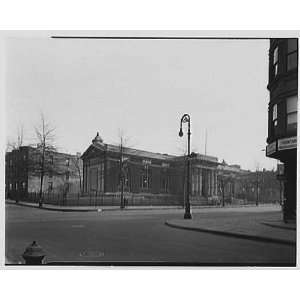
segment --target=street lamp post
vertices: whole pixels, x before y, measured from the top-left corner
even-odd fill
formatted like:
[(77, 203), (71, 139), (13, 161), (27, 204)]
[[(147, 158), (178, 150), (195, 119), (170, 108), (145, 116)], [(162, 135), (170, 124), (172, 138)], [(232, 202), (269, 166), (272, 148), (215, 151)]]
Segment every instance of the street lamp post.
[(190, 203), (189, 199), (190, 187), (190, 137), (191, 133), (190, 128), (190, 117), (188, 114), (184, 114), (181, 119), (180, 123), (180, 127), (179, 136), (182, 137), (183, 135), (182, 127), (182, 123), (188, 123), (188, 133), (187, 131), (188, 139), (188, 146), (187, 165), (187, 178), (186, 193), (185, 210), (184, 219), (190, 219), (192, 218), (190, 210)]
[(259, 202), (259, 172), (258, 174), (259, 170), (257, 170), (256, 173), (256, 206), (258, 206)]

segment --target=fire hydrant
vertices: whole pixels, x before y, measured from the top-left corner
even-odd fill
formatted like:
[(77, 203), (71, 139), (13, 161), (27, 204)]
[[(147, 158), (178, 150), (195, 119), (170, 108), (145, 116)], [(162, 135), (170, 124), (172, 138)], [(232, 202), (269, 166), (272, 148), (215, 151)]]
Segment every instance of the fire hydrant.
[(43, 251), (42, 247), (38, 245), (36, 241), (33, 241), (31, 245), (30, 245), (26, 248), (24, 254), (23, 252), (23, 257), (26, 265), (41, 265), (43, 260), (45, 256), (45, 252)]

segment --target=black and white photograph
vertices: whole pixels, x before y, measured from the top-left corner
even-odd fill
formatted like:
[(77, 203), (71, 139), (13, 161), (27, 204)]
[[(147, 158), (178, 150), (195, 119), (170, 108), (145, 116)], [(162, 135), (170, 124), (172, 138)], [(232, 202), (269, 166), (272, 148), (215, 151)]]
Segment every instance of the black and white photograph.
[(72, 31), (15, 31), (5, 37), (4, 43), (5, 152), (5, 265), (20, 269), (35, 265), (47, 270), (54, 266), (87, 266), (224, 267), (296, 267), (297, 138), (298, 76), (298, 36), (282, 32), (280, 35), (239, 33), (228, 31), (221, 34), (204, 34), (199, 31)]

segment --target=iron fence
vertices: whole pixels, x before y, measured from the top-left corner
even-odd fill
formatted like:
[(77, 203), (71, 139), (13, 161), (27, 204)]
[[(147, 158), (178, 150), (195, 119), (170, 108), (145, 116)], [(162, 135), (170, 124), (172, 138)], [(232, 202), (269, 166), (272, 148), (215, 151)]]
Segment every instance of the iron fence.
[[(46, 192), (42, 194), (42, 203), (51, 205), (60, 206), (120, 206), (121, 202), (121, 197), (120, 193), (91, 193), (83, 195), (79, 193), (70, 193), (66, 194), (60, 193), (48, 193)], [(153, 195), (128, 193), (124, 193), (124, 198), (125, 206), (169, 206), (182, 205), (182, 197), (175, 195)], [(40, 196), (38, 192), (31, 192), (33, 193), (28, 193), (27, 197), (21, 200), (31, 203), (39, 203)]]

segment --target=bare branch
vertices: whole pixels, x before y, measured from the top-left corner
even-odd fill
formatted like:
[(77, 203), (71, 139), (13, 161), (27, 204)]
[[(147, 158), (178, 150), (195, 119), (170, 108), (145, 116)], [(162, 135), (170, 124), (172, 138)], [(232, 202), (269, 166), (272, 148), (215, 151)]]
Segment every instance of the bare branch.
[(51, 162), (51, 153), (55, 152), (56, 148), (54, 144), (55, 137), (54, 133), (55, 129), (50, 123), (46, 121), (44, 114), (41, 111), (40, 116), (40, 123), (36, 126), (34, 128), (37, 140), (37, 148), (36, 146), (37, 154), (37, 158), (36, 156), (32, 165), (33, 172), (37, 172), (40, 177), (40, 205), (42, 205), (42, 196), (43, 184), (44, 176), (48, 174), (53, 174), (62, 175), (62, 171), (60, 170), (59, 166), (55, 167), (52, 160)]
[(6, 148), (6, 152), (19, 149), (22, 145), (23, 147), (24, 139), (24, 129), (23, 125), (19, 125), (17, 130), (16, 139), (14, 140), (8, 139), (7, 142)]

